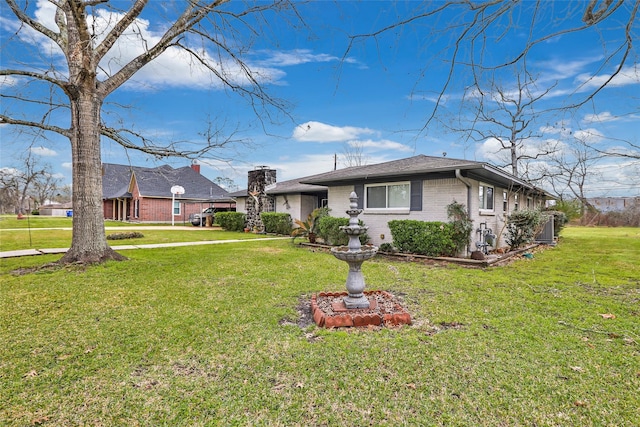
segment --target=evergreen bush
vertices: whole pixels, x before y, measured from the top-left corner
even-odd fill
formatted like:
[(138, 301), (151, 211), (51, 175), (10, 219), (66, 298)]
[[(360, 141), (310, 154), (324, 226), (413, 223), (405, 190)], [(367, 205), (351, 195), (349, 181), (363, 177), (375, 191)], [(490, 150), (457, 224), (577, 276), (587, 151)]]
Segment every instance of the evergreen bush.
[(473, 222), (469, 217), (465, 205), (459, 203), (454, 200), (451, 204), (447, 206), (447, 213), (450, 223), (453, 228), (453, 241), (456, 247), (456, 253), (459, 254), (463, 253), (465, 249), (469, 244), (473, 230)]
[(543, 218), (541, 212), (537, 210), (524, 210), (520, 211), (517, 211), (508, 216), (507, 223), (507, 232), (506, 241), (512, 250), (516, 249), (527, 243), (531, 242), (538, 231), (538, 227), (541, 225)]
[(289, 213), (266, 212), (260, 213), (264, 227), (264, 231), (268, 233), (273, 233), (283, 235), (289, 235), (292, 230), (292, 219)]
[[(349, 225), (349, 218), (335, 217), (325, 215), (318, 220), (317, 231), (318, 236), (323, 239), (326, 244), (337, 246), (347, 245), (349, 240), (348, 235), (339, 227)], [(359, 236), (361, 244), (366, 244), (370, 238), (367, 233), (364, 233)], [(364, 226), (363, 222), (359, 219), (359, 225)]]
[(388, 224), (393, 240), (393, 246), (401, 252), (432, 256), (456, 256), (457, 247), (454, 237), (456, 233), (453, 224), (436, 221), (434, 222), (427, 222), (415, 220), (391, 220)]
[(244, 213), (238, 212), (217, 212), (216, 215), (216, 223), (221, 226), (224, 230), (231, 231), (243, 231), (245, 224), (246, 218)]
[(121, 233), (114, 233), (106, 236), (107, 241), (108, 240), (122, 240), (138, 238), (143, 238), (144, 236), (142, 233), (138, 232), (123, 232)]

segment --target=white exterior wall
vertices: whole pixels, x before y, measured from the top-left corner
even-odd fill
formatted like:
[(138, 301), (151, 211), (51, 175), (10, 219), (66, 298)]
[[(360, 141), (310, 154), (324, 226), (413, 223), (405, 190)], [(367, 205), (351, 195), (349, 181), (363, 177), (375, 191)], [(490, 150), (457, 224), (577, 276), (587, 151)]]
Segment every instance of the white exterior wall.
[(294, 220), (299, 219), (305, 221), (309, 215), (316, 208), (317, 200), (316, 196), (297, 194), (290, 194), (286, 195), (276, 195), (276, 212), (283, 213), (289, 213), (293, 221)]
[(246, 202), (247, 198), (245, 197), (237, 197), (236, 200), (236, 212), (246, 213)]
[[(392, 239), (390, 231), (387, 225), (389, 221), (399, 219), (410, 219), (422, 221), (438, 221), (449, 222), (446, 207), (454, 201), (466, 205), (474, 226), (471, 236), (471, 245), (470, 250), (476, 250), (475, 242), (479, 240), (481, 236), (477, 232), (481, 223), (486, 223), (486, 227), (491, 229), (498, 237), (497, 247), (505, 247), (506, 218), (515, 208), (515, 193), (508, 191), (504, 188), (493, 185), (494, 191), (494, 206), (492, 211), (480, 210), (479, 189), (481, 182), (475, 180), (467, 179), (471, 184), (470, 193), (471, 207), (467, 207), (467, 186), (455, 177), (449, 179), (423, 180), (423, 198), (421, 211), (409, 211), (405, 213), (391, 213), (369, 212), (365, 209), (359, 217), (369, 228), (368, 233), (372, 243), (378, 246), (383, 243), (391, 243)], [(338, 217), (347, 217), (346, 211), (349, 207), (349, 195), (354, 189), (354, 185), (329, 187), (328, 192), (330, 215)], [(527, 209), (527, 195), (519, 194), (519, 210)], [(531, 208), (539, 208), (545, 202), (541, 199), (531, 199)], [(503, 209), (503, 191), (507, 191), (508, 200), (506, 213)]]

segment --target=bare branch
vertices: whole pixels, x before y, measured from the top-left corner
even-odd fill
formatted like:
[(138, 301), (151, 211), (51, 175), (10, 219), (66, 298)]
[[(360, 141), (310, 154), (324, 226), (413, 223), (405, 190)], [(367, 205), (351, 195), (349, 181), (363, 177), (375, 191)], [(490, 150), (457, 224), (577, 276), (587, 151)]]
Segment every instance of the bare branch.
[(94, 55), (98, 63), (103, 57), (109, 51), (132, 22), (134, 22), (144, 9), (148, 2), (148, 0), (137, 0), (125, 15), (114, 27), (100, 44), (100, 45), (95, 48)]
[(70, 137), (71, 133), (70, 129), (65, 129), (55, 126), (48, 124), (25, 120), (16, 119), (5, 115), (0, 113), (0, 124), (6, 124), (23, 126), (30, 127), (53, 132), (57, 133), (68, 138)]
[(37, 21), (33, 19), (29, 16), (16, 4), (15, 0), (6, 0), (7, 4), (8, 4), (12, 11), (21, 22), (27, 25), (35, 30), (40, 33), (44, 35), (62, 47), (62, 41), (60, 35), (49, 29)]

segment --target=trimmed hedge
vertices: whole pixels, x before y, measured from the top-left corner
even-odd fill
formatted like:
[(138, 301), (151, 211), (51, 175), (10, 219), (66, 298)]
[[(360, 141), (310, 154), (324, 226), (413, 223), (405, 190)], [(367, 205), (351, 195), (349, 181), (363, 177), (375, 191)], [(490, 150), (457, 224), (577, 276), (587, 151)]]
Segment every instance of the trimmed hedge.
[(259, 215), (261, 215), (261, 219), (264, 225), (264, 231), (268, 233), (273, 233), (283, 235), (290, 235), (292, 228), (292, 219), (289, 213), (264, 212)]
[(457, 234), (455, 228), (452, 224), (443, 222), (427, 222), (415, 220), (391, 220), (388, 225), (392, 235), (393, 245), (399, 252), (417, 254), (429, 256), (455, 256), (457, 251), (456, 238)]
[(116, 233), (105, 236), (107, 240), (121, 240), (139, 238), (143, 238), (144, 236), (142, 233), (138, 232), (125, 232), (127, 233), (122, 232), (124, 233)]
[[(344, 231), (340, 230), (340, 227), (349, 225), (349, 218), (327, 216), (323, 216), (318, 220), (317, 229), (317, 235), (324, 240), (324, 243), (335, 246), (340, 246), (347, 245), (349, 240), (348, 236)], [(362, 245), (368, 243), (369, 237), (367, 233), (363, 233), (359, 237)], [(365, 224), (359, 219), (359, 225), (363, 226)]]
[(217, 224), (227, 231), (243, 231), (245, 224), (245, 214), (238, 212), (218, 212), (215, 216)]

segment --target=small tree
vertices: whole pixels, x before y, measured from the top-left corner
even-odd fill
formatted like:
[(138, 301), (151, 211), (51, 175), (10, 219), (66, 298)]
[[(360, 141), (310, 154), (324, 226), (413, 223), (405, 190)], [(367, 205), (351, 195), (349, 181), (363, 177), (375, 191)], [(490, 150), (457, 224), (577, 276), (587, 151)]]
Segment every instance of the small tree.
[(456, 248), (457, 253), (459, 254), (463, 253), (466, 247), (468, 247), (473, 229), (473, 223), (469, 216), (465, 205), (459, 203), (454, 200), (452, 203), (447, 206), (447, 214), (453, 229), (453, 238)]

